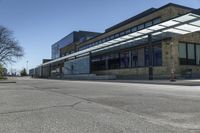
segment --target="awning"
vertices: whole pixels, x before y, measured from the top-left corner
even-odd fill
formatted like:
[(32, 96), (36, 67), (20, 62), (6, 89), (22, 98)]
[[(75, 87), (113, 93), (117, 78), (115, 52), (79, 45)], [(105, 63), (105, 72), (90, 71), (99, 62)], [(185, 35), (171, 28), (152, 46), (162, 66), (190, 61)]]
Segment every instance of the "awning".
[(148, 37), (149, 34), (154, 35), (160, 35), (164, 33), (171, 33), (178, 34), (182, 35), (195, 32), (198, 31), (200, 31), (200, 15), (199, 11), (194, 11), (178, 17), (168, 20), (152, 26), (133, 33), (128, 34), (118, 38), (114, 39), (110, 41), (106, 42), (100, 44), (72, 54), (54, 60), (43, 64), (41, 66), (49, 65), (50, 64), (67, 59), (69, 59), (75, 57), (79, 57), (83, 55), (89, 55), (90, 51), (92, 53), (107, 49), (128, 43), (134, 42)]

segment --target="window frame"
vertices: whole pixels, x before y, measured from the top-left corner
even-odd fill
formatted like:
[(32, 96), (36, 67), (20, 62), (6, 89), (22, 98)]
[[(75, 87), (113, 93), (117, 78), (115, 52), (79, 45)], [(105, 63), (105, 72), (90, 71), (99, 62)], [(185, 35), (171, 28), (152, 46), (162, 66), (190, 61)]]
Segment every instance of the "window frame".
[[(179, 58), (178, 56), (179, 60), (179, 65), (187, 65), (196, 66), (200, 66), (200, 64), (197, 64), (197, 45), (200, 46), (200, 43), (188, 42), (179, 41), (179, 45), (184, 43), (185, 45), (186, 43), (186, 56), (185, 60), (186, 58), (186, 63), (185, 64), (181, 64), (180, 59), (180, 52), (179, 54)], [(188, 53), (188, 44), (193, 44), (194, 46), (194, 54), (195, 60), (194, 58), (195, 62), (194, 64), (189, 64)]]

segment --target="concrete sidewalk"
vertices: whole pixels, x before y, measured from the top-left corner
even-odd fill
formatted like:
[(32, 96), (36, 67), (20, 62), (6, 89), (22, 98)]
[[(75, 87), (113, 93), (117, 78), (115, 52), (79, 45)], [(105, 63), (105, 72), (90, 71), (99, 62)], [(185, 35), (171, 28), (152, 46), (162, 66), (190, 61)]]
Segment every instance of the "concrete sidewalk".
[(11, 83), (16, 83), (16, 81), (8, 80), (0, 80), (0, 84)]
[(126, 83), (132, 83), (147, 84), (151, 84), (166, 85), (172, 85), (187, 86), (200, 86), (200, 79), (186, 80), (179, 80), (181, 79), (174, 81), (173, 82), (169, 80), (112, 80), (102, 81), (105, 82), (111, 82)]

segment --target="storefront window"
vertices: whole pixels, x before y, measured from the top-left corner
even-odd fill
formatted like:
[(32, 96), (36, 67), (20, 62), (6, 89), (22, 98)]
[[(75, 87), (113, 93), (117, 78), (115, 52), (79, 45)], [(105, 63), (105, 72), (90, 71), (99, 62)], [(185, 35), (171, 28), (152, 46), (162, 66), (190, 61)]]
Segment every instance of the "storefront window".
[(195, 60), (195, 45), (193, 44), (188, 44), (188, 49), (187, 47), (188, 53), (188, 64), (191, 65), (195, 65), (196, 61)]
[(200, 65), (200, 45), (196, 45), (196, 64), (199, 65)]
[(108, 55), (108, 68), (111, 69), (118, 69), (120, 65), (120, 62), (119, 55), (117, 52), (116, 54), (112, 54)]
[(161, 66), (162, 64), (162, 49), (161, 45), (157, 45), (153, 47), (153, 60), (154, 66)]
[(186, 65), (187, 63), (186, 58), (187, 60), (186, 49), (186, 44), (184, 43), (180, 43), (179, 46), (179, 54), (180, 64), (182, 65)]
[(196, 44), (186, 43), (180, 43), (179, 46), (179, 53), (180, 65), (199, 65), (200, 63), (200, 45)]
[(132, 67), (137, 67), (138, 60), (137, 51), (138, 50), (133, 50), (132, 53)]
[(149, 48), (147, 47), (146, 46), (144, 50), (146, 51), (144, 51), (145, 57), (145, 66), (149, 66)]
[(144, 48), (140, 48), (139, 50), (138, 48), (138, 66), (140, 66), (140, 67), (144, 66)]
[(120, 53), (120, 68), (128, 68), (129, 66), (129, 52), (122, 52), (124, 53)]
[(93, 57), (91, 61), (92, 65), (92, 69), (93, 71), (100, 70), (105, 70), (106, 68), (106, 57), (104, 56), (100, 57)]

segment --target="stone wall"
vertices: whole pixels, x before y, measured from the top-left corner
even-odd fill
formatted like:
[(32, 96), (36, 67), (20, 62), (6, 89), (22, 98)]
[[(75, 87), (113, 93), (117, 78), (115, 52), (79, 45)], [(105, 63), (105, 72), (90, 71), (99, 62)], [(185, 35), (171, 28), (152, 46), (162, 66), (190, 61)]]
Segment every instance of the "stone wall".
[(178, 53), (179, 55), (178, 48), (179, 42), (195, 43), (200, 44), (200, 32), (196, 32), (194, 33), (188, 34), (175, 37), (173, 43), (174, 41), (175, 46), (176, 44), (176, 51), (175, 49), (176, 56), (174, 57), (178, 57), (176, 59), (177, 66), (176, 64), (176, 72), (178, 75), (182, 75), (185, 70), (190, 69), (192, 70), (192, 75), (194, 78), (198, 77), (196, 78), (200, 78), (200, 66), (196, 65), (180, 65), (179, 61), (179, 57)]

